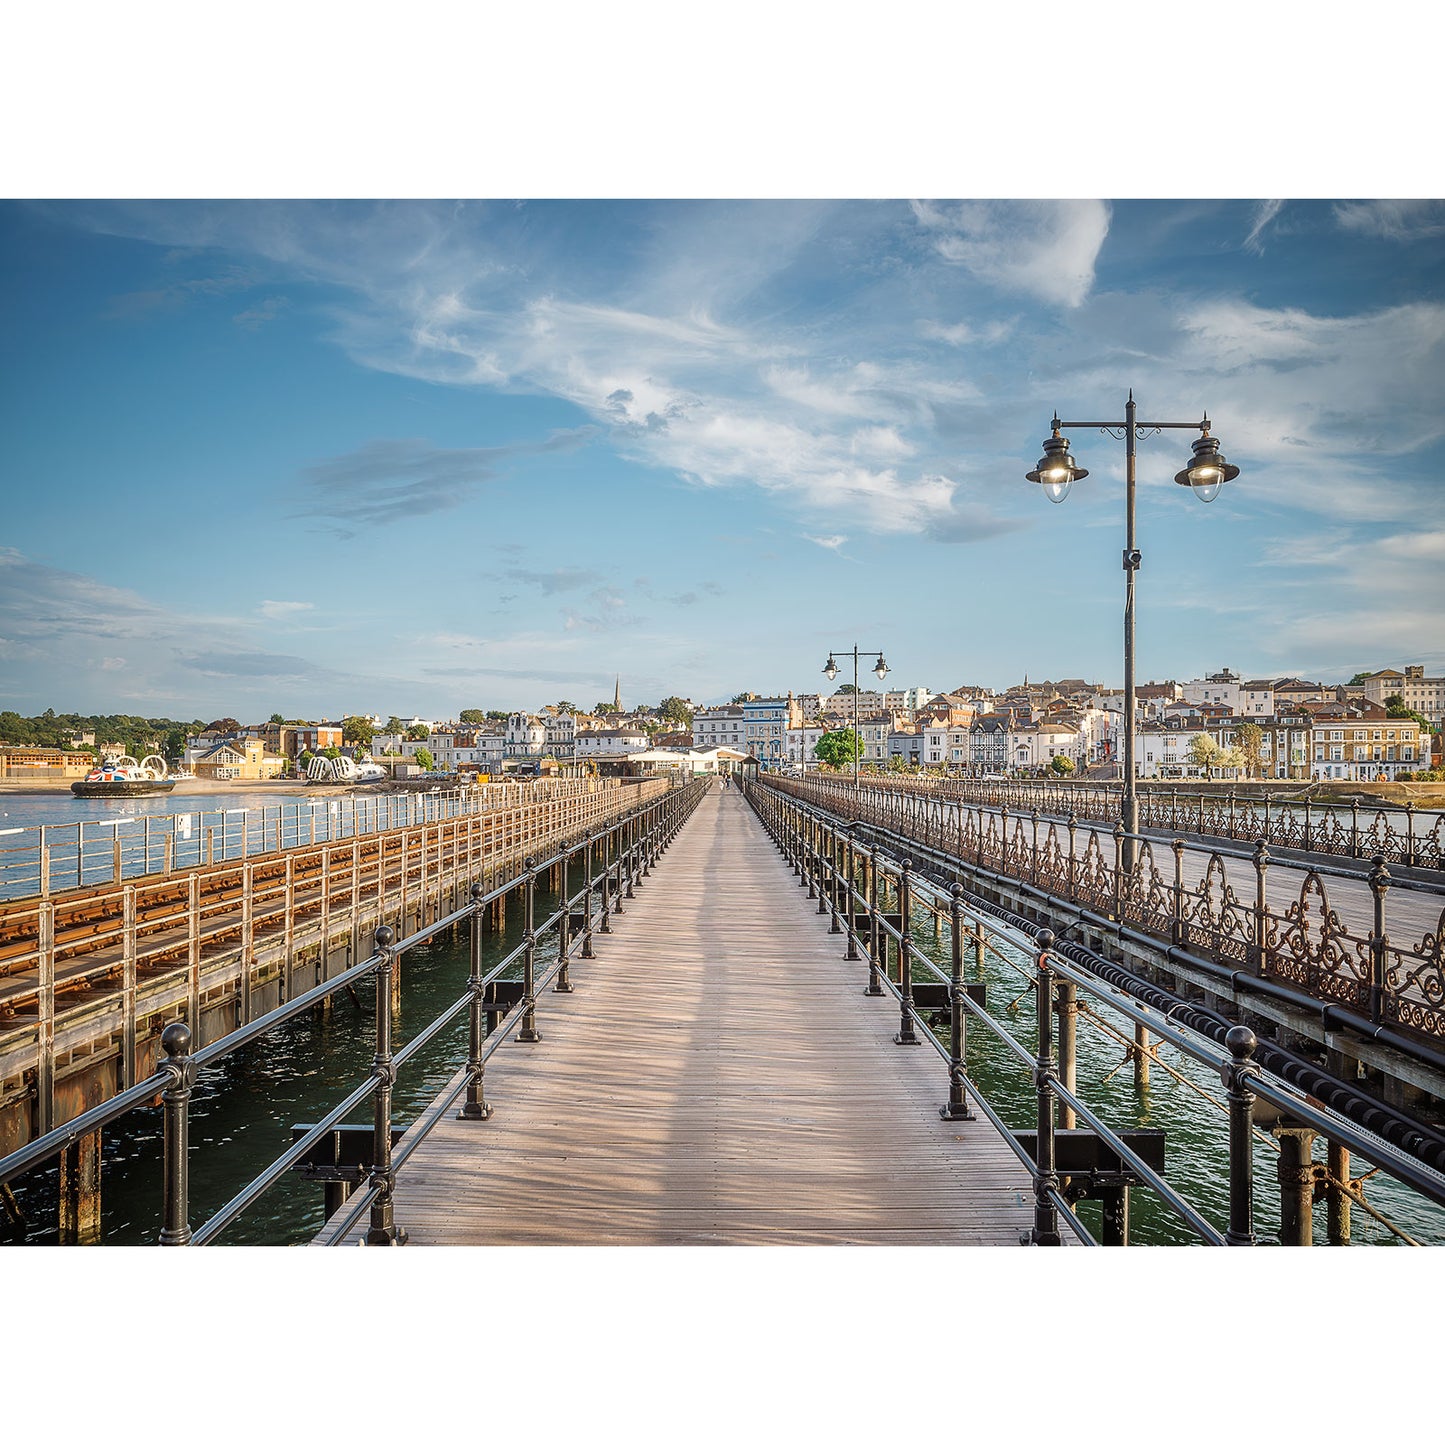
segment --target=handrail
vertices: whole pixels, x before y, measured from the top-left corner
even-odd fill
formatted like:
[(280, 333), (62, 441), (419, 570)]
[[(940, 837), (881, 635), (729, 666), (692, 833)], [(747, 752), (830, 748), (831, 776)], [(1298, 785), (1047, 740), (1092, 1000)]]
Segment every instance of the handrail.
[[(208, 1244), (287, 1172), (293, 1162), (332, 1126), (379, 1091), (388, 1095), (396, 1070), (417, 1056), (467, 1008), (480, 1015), (483, 990), (533, 950), (542, 934), (559, 933), (559, 961), (540, 979), (543, 985), (565, 967), (577, 938), (568, 936), (573, 909), (584, 902), (583, 957), (589, 957), (596, 894), (606, 886), (600, 897), (604, 931), (610, 896), (620, 907), (624, 885), (629, 891), (695, 806), (707, 784), (694, 780), (631, 808), (540, 860), (528, 859), (523, 871), (485, 891), (475, 882), (469, 903), (398, 941), (384, 924), (377, 932), (377, 950), (362, 961), (193, 1054), (189, 1052), (190, 1030), (173, 1023), (164, 1041), (168, 1057), (151, 1077), (0, 1159), (0, 1184), (22, 1175), (82, 1137), (161, 1097), (166, 1107), (166, 1192), (161, 1243)], [(529, 919), (538, 873), (586, 853), (587, 881), (490, 969), (473, 977), (465, 991), (394, 1055), (387, 1046), (386, 1063), (249, 1183), (192, 1235), (189, 1230), (185, 1151), (172, 1146), (171, 1114), (185, 1115), (192, 1080), (200, 1070), (295, 1018), (317, 1003), (369, 973), (378, 973), (378, 1020), (390, 1014), (390, 985), (383, 990), (379, 970), (389, 977), (393, 959), (451, 926), (470, 920), (476, 939), (485, 907), (518, 891), (526, 898)], [(474, 1072), (523, 1017), (520, 1009), (485, 1042)], [(601, 876), (592, 875), (592, 858), (599, 844), (603, 866)], [(173, 1048), (176, 1028), (184, 1035), (183, 1046)], [(398, 1151), (391, 1172), (410, 1151)]]
[[(1362, 806), (1358, 799), (1342, 802), (1234, 792), (1232, 787), (1214, 795), (1144, 782), (1139, 789), (1140, 827), (1218, 837), (1365, 860), (1380, 852), (1388, 862), (1425, 869), (1445, 869), (1445, 809), (1418, 806), (1414, 801)], [(894, 778), (881, 774), (863, 780), (869, 788), (903, 790), (1025, 811), (1054, 812), (1053, 816), (1114, 823), (1120, 819), (1120, 790), (1105, 784), (1048, 780), (987, 782), (942, 776)], [(809, 781), (851, 792), (851, 782), (814, 774)], [(1296, 783), (1295, 791), (1309, 788), (1309, 783)], [(1436, 820), (1427, 826), (1424, 819), (1433, 813)]]
[[(1253, 1243), (1251, 1129), (1236, 1122), (1252, 1112), (1255, 1097), (1265, 1098), (1288, 1117), (1330, 1137), (1438, 1203), (1445, 1203), (1445, 1174), (1284, 1080), (1267, 1076), (1253, 1060), (1259, 1043), (1247, 1028), (1228, 1029), (1224, 1049), (1215, 1038), (1195, 1033), (1133, 999), (1106, 976), (1111, 968), (1079, 944), (1056, 942), (1052, 932), (966, 894), (954, 871), (951, 887), (916, 869), (909, 850), (936, 858), (943, 873), (953, 872), (958, 861), (912, 838), (884, 833), (870, 847), (855, 836), (860, 825), (879, 835), (878, 826), (839, 816), (805, 799), (795, 781), (771, 778), (745, 788), (747, 799), (824, 912), (831, 898), (834, 931), (846, 933), (849, 959), (867, 956), (871, 992), (889, 993), (903, 1005), (907, 1029), (916, 1020), (922, 1034), (950, 1063), (952, 1087), (944, 1117), (967, 1117), (967, 1101), (975, 1102), (1029, 1170), (1035, 1185), (1035, 1242), (1056, 1243), (1059, 1221), (1079, 1232), (1053, 1177), (1051, 1158), (1053, 1101), (1057, 1100), (1098, 1134), (1129, 1170), (1201, 1239), (1210, 1244)], [(1056, 979), (1108, 1003), (1221, 1074), (1229, 1097), (1231, 1193), (1229, 1231), (1222, 1234), (1060, 1079), (1054, 1071), (1047, 1019)], [(964, 898), (977, 925), (1037, 959), (1036, 1006), (1040, 1015), (1040, 1054), (1037, 1059), (961, 988), (959, 919)], [(1031, 1159), (962, 1068), (962, 1017), (983, 1023), (1019, 1064), (1032, 1068), (1040, 1098), (1039, 1159)], [(945, 1049), (913, 1005), (905, 983), (918, 964), (940, 979), (944, 970), (912, 942), (907, 904), (916, 889), (940, 916), (946, 903), (951, 910), (954, 968), (950, 982), (954, 1016), (950, 1045)], [(883, 917), (876, 901), (880, 876), (898, 896), (899, 924)], [(899, 954), (899, 985), (887, 976), (887, 940)], [(1278, 1051), (1266, 1045), (1259, 1051), (1267, 1057)], [(1190, 1013), (1189, 1006), (1175, 1000), (1178, 1011)]]

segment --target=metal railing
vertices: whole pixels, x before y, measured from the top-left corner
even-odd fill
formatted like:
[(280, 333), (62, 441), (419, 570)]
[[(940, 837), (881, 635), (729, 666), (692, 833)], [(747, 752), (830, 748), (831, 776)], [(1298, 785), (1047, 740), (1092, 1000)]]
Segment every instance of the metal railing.
[(243, 794), (235, 794), (232, 805), (0, 830), (0, 899), (50, 895), (60, 891), (152, 875), (169, 876), (173, 871), (521, 806), (619, 789), (627, 784), (608, 779), (541, 779), (527, 783), (493, 783), (429, 792), (376, 792), (315, 789), (293, 802), (245, 806)]
[[(692, 779), (542, 859), (527, 858), (521, 873), (484, 892), (481, 882), (472, 883), (469, 903), (400, 940), (388, 925), (375, 929), (375, 951), (366, 959), (213, 1044), (192, 1053), (193, 1029), (185, 1020), (172, 1021), (161, 1034), (162, 1057), (154, 1074), (112, 1099), (36, 1139), (0, 1161), (0, 1186), (51, 1160), (69, 1145), (161, 1097), (163, 1146), (160, 1244), (210, 1244), (367, 1099), (374, 1105), (369, 1177), (336, 1223), (335, 1244), (370, 1209), (366, 1243), (403, 1244), (406, 1232), (395, 1223), (393, 1197), (396, 1174), (432, 1126), (464, 1092), (467, 1096), (460, 1118), (485, 1119), (490, 1111), (482, 1094), (486, 1059), (515, 1031), (520, 1042), (536, 1041), (537, 994), (552, 981), (556, 992), (570, 992), (569, 968), (574, 958), (591, 958), (593, 932), (610, 933), (609, 915), (620, 912), (699, 801), (708, 783)], [(375, 981), (375, 1049), (371, 1073), (205, 1222), (193, 1230), (189, 1217), (189, 1103), (197, 1075), (239, 1048), (275, 1030), (333, 994), (369, 976)], [(463, 922), (470, 926), (471, 970), (465, 990), (400, 1050), (391, 1045), (394, 1014), (393, 969), (404, 952)], [(462, 1076), (393, 1149), (392, 1092), (400, 1069), (415, 1058), (464, 1012), (470, 1015), (468, 1049)], [(484, 912), (491, 904), (519, 895), (526, 924), (522, 941), (491, 968), (483, 971), (481, 940)], [(520, 1005), (488, 1033), (488, 988), (517, 964), (523, 969)], [(561, 873), (560, 906), (539, 923), (534, 916), (538, 875), (555, 868)], [(539, 968), (539, 954), (546, 939), (555, 939), (555, 955)], [(582, 887), (572, 888), (579, 865)]]
[[(784, 779), (746, 785), (746, 798), (836, 933), (846, 934), (846, 960), (867, 965), (867, 993), (891, 995), (899, 1005), (898, 1044), (931, 1045), (947, 1068), (948, 1094), (939, 1111), (944, 1118), (970, 1119), (975, 1105), (1009, 1145), (1034, 1182), (1034, 1225), (1021, 1243), (1059, 1244), (1061, 1224), (1085, 1244), (1099, 1243), (1079, 1220), (1065, 1186), (1056, 1147), (1058, 1121), (1082, 1121), (1100, 1142), (1113, 1171), (1107, 1174), (1102, 1243), (1127, 1244), (1127, 1187), (1144, 1184), (1197, 1238), (1210, 1245), (1254, 1244), (1254, 1110), (1261, 1099), (1301, 1131), (1323, 1134), (1339, 1149), (1354, 1151), (1435, 1203), (1445, 1204), (1445, 1138), (1426, 1139), (1418, 1123), (1339, 1083), (1332, 1093), (1320, 1076), (1305, 1074), (1302, 1088), (1266, 1069), (1297, 1062), (1278, 1046), (1136, 979), (1085, 947), (966, 891), (955, 858), (925, 846), (921, 865), (910, 840), (859, 818), (843, 819), (799, 798)], [(1082, 990), (1220, 1075), (1228, 1103), (1228, 1221), (1222, 1230), (1164, 1177), (1124, 1131), (1115, 1130), (1075, 1091), (1073, 1002)], [(1038, 1048), (1031, 1053), (974, 998), (962, 980), (965, 943), (983, 953), (986, 933), (1032, 957)], [(983, 1027), (1017, 1065), (1030, 1073), (1037, 1100), (1037, 1128), (1030, 1151), (970, 1077), (965, 1063), (966, 1023)], [(951, 968), (947, 973), (913, 940), (913, 919), (920, 900), (949, 917)], [(1317, 1177), (1307, 1166), (1294, 1169), (1293, 1208), (1283, 1207), (1285, 1243), (1308, 1242), (1309, 1207)], [(914, 997), (916, 972), (947, 987), (949, 1027), (947, 1042), (934, 1035)], [(1061, 1019), (1056, 1057), (1053, 1020)], [(964, 927), (965, 911), (975, 927), (971, 935)]]
[[(1417, 809), (1416, 805), (1363, 807), (1356, 801), (1338, 803), (1251, 794), (1191, 792), (1146, 785), (1139, 790), (1139, 828), (1265, 844), (1278, 848), (1367, 861), (1380, 854), (1387, 864), (1424, 869), (1445, 869), (1445, 809)], [(1041, 816), (1113, 823), (1121, 819), (1122, 787), (1082, 782), (991, 782), (926, 775), (907, 779), (866, 778), (870, 787), (928, 793), (1019, 813), (1038, 812)], [(819, 777), (815, 780), (836, 789), (851, 788), (851, 781)], [(1300, 783), (1291, 790), (1297, 792), (1309, 785)]]
[[(1130, 929), (1188, 953), (1258, 991), (1280, 990), (1336, 1025), (1364, 1031), (1439, 1069), (1445, 1063), (1445, 903), (1438, 888), (1394, 878), (1379, 854), (1365, 877), (1322, 863), (1290, 864), (1275, 871), (1295, 881), (1283, 901), (1268, 847), (1260, 840), (1246, 858), (1184, 842), (1125, 833), (1122, 826), (1085, 828), (1073, 816), (1063, 820), (963, 801), (943, 794), (866, 783), (859, 793), (829, 780), (781, 778), (769, 785), (952, 854), (977, 870), (1024, 884), (1096, 916), (1113, 931)], [(1330, 894), (1368, 888), (1368, 922), (1350, 922)], [(1249, 870), (1246, 888), (1230, 877), (1230, 867)]]

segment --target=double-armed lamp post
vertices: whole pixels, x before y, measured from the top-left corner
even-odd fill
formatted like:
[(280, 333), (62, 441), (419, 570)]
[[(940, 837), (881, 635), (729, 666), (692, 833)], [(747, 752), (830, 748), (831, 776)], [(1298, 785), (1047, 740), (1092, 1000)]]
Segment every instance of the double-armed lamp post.
[[(1188, 487), (1203, 502), (1212, 501), (1222, 485), (1238, 476), (1239, 468), (1228, 463), (1220, 453), (1218, 440), (1212, 436), (1207, 413), (1201, 422), (1138, 422), (1135, 402), (1130, 389), (1123, 422), (1062, 421), (1054, 414), (1051, 437), (1044, 442), (1044, 454), (1026, 479), (1041, 485), (1050, 502), (1062, 503), (1074, 483), (1089, 474), (1075, 463), (1062, 428), (1097, 428), (1126, 443), (1126, 536), (1123, 561), (1126, 583), (1124, 622), (1124, 712), (1122, 825), (1129, 836), (1138, 832), (1138, 806), (1135, 752), (1135, 575), (1141, 565), (1141, 554), (1136, 545), (1136, 445), (1139, 435), (1157, 434), (1166, 429), (1195, 430), (1202, 434), (1192, 445), (1192, 461), (1173, 478), (1176, 483)], [(1134, 850), (1132, 838), (1126, 843), (1126, 859), (1131, 867)]]
[[(861, 656), (871, 656), (878, 659), (873, 670), (880, 683), (889, 671), (881, 652), (860, 652), (855, 643), (851, 653), (853, 664), (853, 691), (854, 739), (853, 778), (855, 796), (859, 789), (859, 758), (861, 751), (861, 740), (859, 732), (858, 697), (859, 660)], [(836, 678), (839, 669), (831, 650), (823, 671), (831, 683)], [(845, 653), (845, 658), (851, 654)]]

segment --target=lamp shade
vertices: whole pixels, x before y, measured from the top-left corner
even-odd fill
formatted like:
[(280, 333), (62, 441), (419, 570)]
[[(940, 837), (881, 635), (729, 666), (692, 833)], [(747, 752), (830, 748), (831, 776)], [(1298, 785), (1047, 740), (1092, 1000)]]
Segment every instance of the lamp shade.
[(823, 670), (824, 673), (831, 682), (836, 677), (838, 670), (836, 663), (832, 655), (830, 654)]
[(1044, 456), (1039, 459), (1034, 470), (1026, 474), (1027, 480), (1042, 485), (1050, 501), (1057, 503), (1064, 500), (1074, 482), (1088, 475), (1088, 470), (1078, 467), (1068, 449), (1069, 441), (1056, 432), (1044, 442)]
[(880, 681), (886, 676), (889, 670), (881, 654), (880, 655), (874, 670), (875, 674)]
[(1206, 431), (1192, 446), (1192, 458), (1190, 465), (1176, 474), (1174, 480), (1178, 484), (1190, 487), (1203, 503), (1212, 501), (1222, 485), (1238, 476), (1240, 468), (1228, 463), (1219, 450), (1219, 441)]

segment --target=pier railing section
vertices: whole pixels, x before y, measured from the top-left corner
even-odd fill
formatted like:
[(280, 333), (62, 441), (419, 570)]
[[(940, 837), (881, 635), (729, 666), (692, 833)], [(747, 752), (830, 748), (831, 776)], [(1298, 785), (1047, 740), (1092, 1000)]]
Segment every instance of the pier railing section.
[(581, 780), (491, 792), (426, 823), (437, 794), (421, 805), (355, 815), (361, 831), (283, 850), (49, 895), (0, 900), (0, 1108), (15, 1109), (21, 1094), (34, 1098), (33, 1122), (26, 1133), (46, 1133), (85, 1090), (68, 1084), (69, 1101), (56, 1100), (59, 1071), (78, 1058), (94, 1065), (113, 1052), (118, 1060), (109, 1089), (127, 1090), (142, 1071), (146, 1036), (181, 1012), (195, 1034), (207, 1010), (229, 1009), (237, 1026), (328, 974), (336, 946), (360, 958), (367, 923), (432, 913), (444, 895), (459, 897), (463, 877), (514, 866), (528, 849), (549, 848), (565, 836), (595, 827), (668, 787), (663, 779), (622, 782)]
[[(1262, 838), (1247, 856), (1223, 854), (1182, 840), (1125, 834), (1122, 824), (1088, 827), (1072, 814), (1062, 818), (961, 798), (933, 789), (867, 782), (855, 793), (849, 780), (779, 779), (774, 785), (848, 817), (883, 827), (1070, 904), (1127, 934), (1129, 929), (1195, 956), (1232, 985), (1306, 1004), (1335, 1025), (1362, 1031), (1436, 1067), (1445, 1068), (1445, 907), (1438, 887), (1392, 877), (1384, 854), (1376, 853), (1365, 876), (1322, 863), (1290, 864), (1288, 894), (1270, 876), (1272, 857)], [(1349, 888), (1367, 884), (1372, 901), (1370, 926), (1350, 925), (1330, 902), (1330, 888), (1347, 879)], [(1437, 924), (1427, 929), (1390, 928), (1391, 900), (1404, 892), (1426, 899)], [(1250, 885), (1242, 891), (1229, 877), (1228, 863), (1250, 870)]]
[[(356, 1177), (356, 1188), (338, 1181), (326, 1187), (337, 1243), (365, 1215), (367, 1244), (404, 1244), (406, 1229), (395, 1218), (393, 1195), (397, 1173), (437, 1121), (460, 1100), (458, 1117), (483, 1122), (492, 1112), (484, 1094), (485, 1063), (505, 1040), (539, 1043), (538, 1012), (544, 990), (571, 992), (569, 969), (593, 957), (593, 934), (611, 932), (610, 917), (621, 913), (707, 790), (706, 779), (677, 784), (543, 857), (527, 857), (519, 873), (487, 890), (479, 877), (471, 884), (467, 904), (400, 939), (386, 924), (374, 930), (374, 949), (367, 958), (207, 1047), (193, 1051), (194, 1032), (182, 1018), (166, 1026), (155, 1073), (0, 1160), (0, 1188), (53, 1159), (75, 1142), (160, 1099), (163, 1149), (156, 1241), (165, 1245), (209, 1245), (292, 1169), (314, 1160), (350, 1159), (350, 1164), (317, 1167), (317, 1178)], [(375, 1047), (371, 1072), (210, 1218), (193, 1226), (189, 1201), (189, 1101), (198, 1076), (230, 1054), (281, 1027), (328, 998), (369, 978), (374, 982)], [(470, 929), (471, 970), (464, 990), (402, 1048), (393, 1048), (397, 964), (407, 951), (458, 925)], [(469, 1020), (466, 1056), (455, 1059), (461, 1076), (402, 1138), (393, 1118), (392, 1095), (400, 1070), (417, 1059), (464, 1014)], [(521, 905), (525, 927), (521, 941), (490, 968), (483, 969), (482, 936), (488, 909), (509, 899)], [(544, 919), (534, 917), (538, 880), (548, 873), (558, 880), (557, 907)], [(345, 1133), (347, 1118), (370, 1103), (371, 1127)]]
[[(1278, 848), (1367, 861), (1379, 854), (1388, 865), (1445, 871), (1445, 810), (1418, 810), (1412, 801), (1402, 807), (1361, 805), (1358, 800), (1347, 803), (1240, 793), (1186, 791), (1147, 785), (1139, 791), (1139, 828), (1265, 844)], [(996, 782), (924, 774), (902, 780), (881, 775), (868, 779), (868, 786), (881, 790), (915, 791), (1024, 814), (1036, 811), (1042, 816), (1112, 824), (1121, 819), (1121, 786), (1082, 782)], [(835, 779), (816, 779), (835, 788), (852, 785)]]
[[(1128, 974), (1077, 943), (968, 891), (947, 849), (921, 845), (863, 817), (843, 819), (805, 799), (797, 784), (773, 780), (745, 785), (747, 799), (846, 949), (845, 961), (856, 963), (866, 993), (891, 996), (898, 1006), (897, 1044), (931, 1046), (940, 1061), (940, 1116), (954, 1120), (988, 1120), (1033, 1179), (1034, 1223), (1021, 1244), (1058, 1245), (1065, 1229), (1085, 1245), (1129, 1243), (1129, 1189), (1146, 1186), (1203, 1244), (1254, 1245), (1255, 1141), (1263, 1136), (1257, 1111), (1280, 1139), (1281, 1241), (1309, 1244), (1316, 1192), (1328, 1199), (1330, 1242), (1348, 1243), (1350, 1205), (1371, 1209), (1349, 1178), (1352, 1151), (1438, 1204), (1445, 1204), (1445, 1139), (1424, 1140), (1415, 1122), (1326, 1079), (1307, 1075), (1299, 1087), (1270, 1069), (1296, 1063), (1247, 1027), (1230, 1024)], [(1151, 1034), (1218, 1073), (1228, 1110), (1228, 1216), (1214, 1219), (1164, 1178), (1162, 1152), (1147, 1130), (1115, 1129), (1076, 1091), (1076, 1024), (1081, 993), (1135, 1022), (1135, 1060), (1148, 1060)], [(966, 1036), (973, 1025), (987, 1031), (1030, 1081), (1037, 1099), (1036, 1130), (1012, 1130), (967, 1072)], [(982, 977), (984, 954), (1006, 950), (1026, 959), (1037, 1027), (1037, 1049), (1030, 1050), (990, 1014), (965, 972)], [(929, 915), (948, 920), (950, 967), (946, 970), (914, 941), (917, 920)], [(941, 985), (948, 1016), (945, 1038), (931, 1027), (940, 1011), (919, 1002), (927, 987)], [(1099, 1237), (1084, 1224), (1075, 1207), (1082, 1197), (1101, 1200)], [(1331, 1168), (1325, 1178), (1309, 1163), (1315, 1135), (1328, 1139)]]
[(383, 792), (316, 786), (294, 801), (246, 806), (243, 794), (230, 795), (230, 805), (0, 830), (0, 899), (53, 893), (151, 875), (167, 876), (184, 869), (274, 852), (617, 789), (618, 781), (591, 779), (542, 779), (521, 783), (490, 783), (425, 791)]

